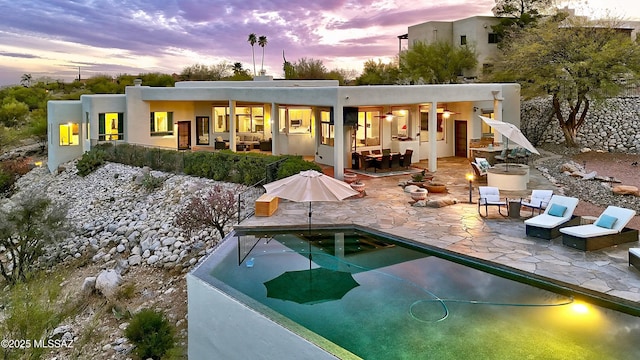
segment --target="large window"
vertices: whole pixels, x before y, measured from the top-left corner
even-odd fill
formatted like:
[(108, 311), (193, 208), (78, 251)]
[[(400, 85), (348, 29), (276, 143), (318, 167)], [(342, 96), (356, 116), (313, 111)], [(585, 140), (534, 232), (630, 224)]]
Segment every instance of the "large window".
[(330, 146), (334, 146), (334, 126), (332, 121), (331, 110), (320, 110), (321, 132), (321, 144)]
[(405, 109), (392, 109), (393, 118), (392, 116), (391, 133), (392, 139), (396, 138), (401, 140), (405, 140), (411, 137), (409, 133), (409, 110)]
[(377, 110), (358, 111), (358, 124), (356, 134), (356, 142), (357, 146), (380, 146), (380, 112)]
[(79, 124), (75, 123), (69, 123), (67, 124), (63, 124), (59, 125), (60, 137), (60, 146), (68, 146), (79, 145)]
[(236, 128), (238, 132), (264, 133), (264, 110), (263, 106), (240, 106), (236, 108)]
[(291, 133), (311, 133), (313, 121), (312, 120), (312, 112), (311, 108), (305, 107), (304, 108), (298, 107), (283, 107), (285, 106), (279, 108), (279, 113), (281, 128), (286, 129), (286, 132)]
[(98, 139), (100, 141), (123, 140), (123, 127), (124, 129), (123, 113), (99, 113), (99, 122), (98, 126), (99, 130)]
[(150, 117), (150, 132), (151, 136), (158, 136), (173, 135), (173, 112), (151, 112)]
[(202, 116), (198, 116), (196, 119), (196, 125), (197, 145), (210, 145), (209, 134), (209, 117)]
[(216, 133), (229, 132), (229, 114), (228, 107), (214, 107), (214, 132)]
[[(420, 127), (421, 125), (420, 138), (421, 142), (425, 142), (429, 141), (429, 106), (420, 107)], [(437, 118), (436, 141), (445, 140), (445, 124), (442, 111), (437, 111)]]

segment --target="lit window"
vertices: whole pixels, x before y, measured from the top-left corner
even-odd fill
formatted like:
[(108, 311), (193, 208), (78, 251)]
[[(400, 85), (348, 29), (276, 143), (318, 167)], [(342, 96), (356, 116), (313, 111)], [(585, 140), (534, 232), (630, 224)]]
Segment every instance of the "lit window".
[(158, 136), (173, 135), (173, 112), (151, 112), (150, 117), (150, 130), (151, 136)]
[(60, 134), (60, 146), (66, 146), (79, 145), (79, 124), (75, 123), (69, 123), (67, 124), (62, 124), (59, 126)]
[(312, 113), (311, 108), (303, 108), (285, 107), (281, 107), (280, 112), (281, 124), (284, 118), (284, 124), (289, 124), (288, 133), (310, 133), (312, 128)]
[(321, 110), (320, 114), (321, 124), (321, 144), (330, 146), (334, 146), (334, 127), (330, 110)]
[(356, 132), (356, 146), (380, 146), (380, 111), (376, 110), (374, 111), (358, 111), (358, 124)]
[(209, 117), (199, 116), (196, 119), (197, 145), (210, 145), (209, 136)]
[(214, 119), (215, 117), (214, 132), (217, 133), (228, 132), (229, 126), (229, 120), (228, 107), (214, 107)]
[(401, 140), (405, 140), (410, 138), (408, 131), (409, 129), (409, 110), (405, 109), (394, 109), (392, 112), (393, 116), (391, 126), (391, 134), (392, 138), (397, 138)]
[(124, 117), (123, 113), (99, 113), (98, 136), (98, 140), (102, 141), (123, 140), (124, 124)]

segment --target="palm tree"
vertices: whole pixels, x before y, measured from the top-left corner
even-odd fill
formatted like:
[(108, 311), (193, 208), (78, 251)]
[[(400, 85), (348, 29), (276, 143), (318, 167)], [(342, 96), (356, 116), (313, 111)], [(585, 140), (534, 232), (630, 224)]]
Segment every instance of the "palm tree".
[(261, 71), (261, 75), (264, 75), (264, 71), (263, 67), (264, 63), (264, 49), (267, 44), (267, 37), (263, 35), (259, 37), (258, 42), (259, 46), (262, 47), (262, 56)]
[(254, 46), (257, 41), (257, 37), (255, 33), (250, 33), (247, 41), (249, 42), (252, 48), (253, 65), (254, 71), (254, 76), (256, 76), (255, 65), (255, 59)]
[(28, 87), (31, 85), (32, 75), (30, 74), (23, 74), (21, 78), (21, 84), (26, 87)]
[(241, 62), (235, 62), (232, 67), (232, 69), (235, 75), (237, 75), (245, 72), (245, 71)]

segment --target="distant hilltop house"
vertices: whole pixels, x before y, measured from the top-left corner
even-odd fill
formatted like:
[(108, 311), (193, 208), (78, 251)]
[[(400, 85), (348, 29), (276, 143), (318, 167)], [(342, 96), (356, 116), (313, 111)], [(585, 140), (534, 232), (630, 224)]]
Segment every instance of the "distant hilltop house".
[[(492, 58), (497, 55), (499, 38), (492, 28), (499, 23), (501, 18), (492, 16), (474, 16), (454, 21), (430, 21), (407, 27), (409, 32), (398, 36), (400, 49), (402, 40), (407, 40), (409, 49), (418, 41), (428, 44), (443, 41), (453, 46), (472, 45), (478, 54), (478, 65), (476, 69), (468, 69), (462, 74), (465, 80), (472, 81), (482, 74), (482, 71), (492, 67)], [(640, 28), (640, 21), (625, 21), (616, 25), (616, 29), (635, 39)], [(566, 8), (562, 10), (575, 14), (573, 9)]]
[(82, 95), (80, 100), (57, 100), (48, 102), (49, 147), (48, 166), (53, 173), (61, 164), (77, 158), (97, 144), (105, 142), (125, 143), (183, 151), (200, 150), (262, 151), (267, 153), (303, 155), (325, 165), (334, 166), (336, 178), (342, 178), (344, 169), (355, 166), (353, 154), (364, 150), (387, 149), (402, 153), (409, 149), (413, 150), (412, 163), (428, 158), (430, 171), (437, 168), (437, 158), (453, 156), (468, 157), (473, 139), (479, 139), (492, 131), (478, 118), (478, 114), (520, 125), (520, 87), (516, 84), (470, 84), (379, 86), (339, 86), (336, 80), (275, 80), (268, 76), (262, 76), (253, 81), (205, 81), (177, 82), (174, 87), (148, 87), (137, 80), (134, 86), (127, 87), (124, 94), (106, 94)]

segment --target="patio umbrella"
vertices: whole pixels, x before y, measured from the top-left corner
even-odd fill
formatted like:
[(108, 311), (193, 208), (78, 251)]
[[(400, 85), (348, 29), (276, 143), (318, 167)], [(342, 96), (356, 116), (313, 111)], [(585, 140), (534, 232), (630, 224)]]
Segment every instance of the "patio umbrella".
[(487, 124), (493, 128), (498, 131), (507, 138), (507, 148), (509, 139), (510, 140), (533, 153), (540, 154), (535, 148), (518, 128), (513, 124), (501, 121), (498, 121), (482, 116), (479, 117)]
[(353, 190), (349, 184), (314, 170), (307, 170), (295, 175), (263, 185), (268, 194), (296, 202), (309, 202), (309, 228), (311, 225), (311, 218), (312, 214), (311, 207), (311, 202), (322, 201), (340, 201), (351, 196), (360, 194), (357, 191)]
[(277, 277), (266, 282), (264, 284), (267, 289), (267, 297), (296, 302), (302, 304), (312, 304), (341, 299), (348, 292), (360, 284), (353, 278), (352, 274), (347, 272), (330, 270), (325, 268), (320, 267), (307, 270), (289, 271), (285, 272)]

